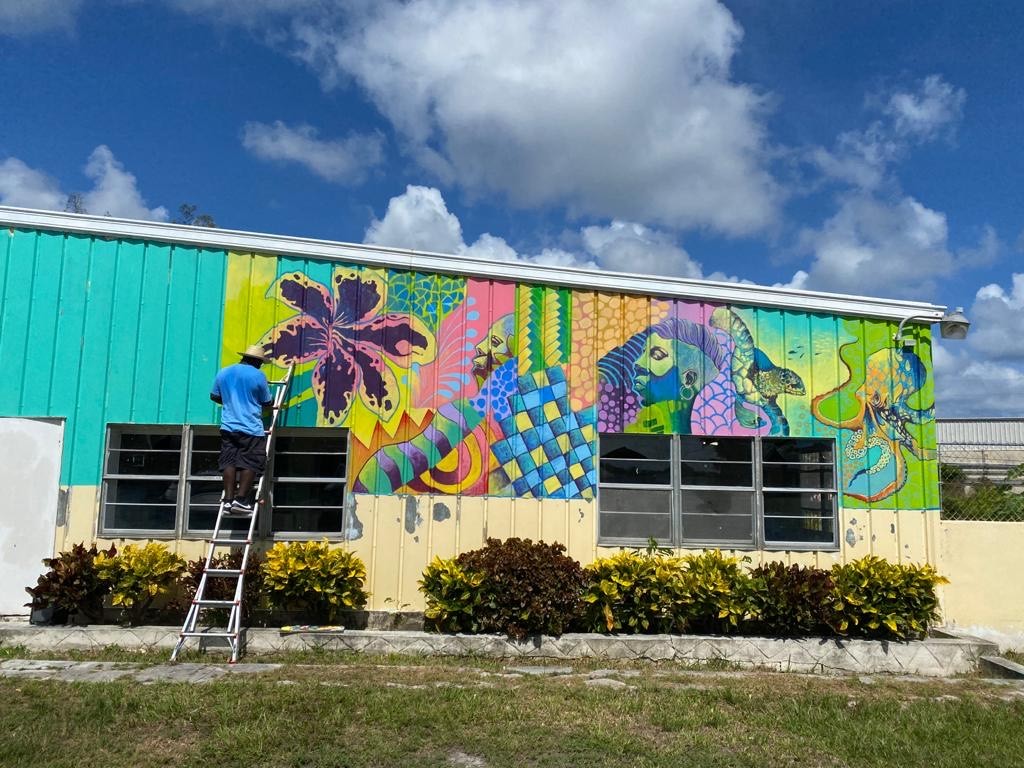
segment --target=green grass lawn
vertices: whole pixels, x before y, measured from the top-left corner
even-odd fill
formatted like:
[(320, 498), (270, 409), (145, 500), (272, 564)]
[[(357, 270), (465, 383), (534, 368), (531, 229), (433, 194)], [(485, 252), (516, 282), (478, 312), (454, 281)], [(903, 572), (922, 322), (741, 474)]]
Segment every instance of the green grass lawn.
[(783, 674), (686, 671), (675, 665), (621, 665), (610, 675), (630, 688), (589, 687), (586, 676), (597, 664), (572, 664), (576, 674), (556, 677), (507, 677), (502, 662), (314, 655), (296, 659), (281, 669), (207, 684), (63, 683), (17, 679), (0, 679), (0, 766), (99, 766), (107, 768), (158, 766), (501, 766), (844, 766), (1020, 766), (1024, 752), (1024, 699), (1002, 700), (1014, 689), (977, 680), (914, 682), (877, 677), (866, 681)]

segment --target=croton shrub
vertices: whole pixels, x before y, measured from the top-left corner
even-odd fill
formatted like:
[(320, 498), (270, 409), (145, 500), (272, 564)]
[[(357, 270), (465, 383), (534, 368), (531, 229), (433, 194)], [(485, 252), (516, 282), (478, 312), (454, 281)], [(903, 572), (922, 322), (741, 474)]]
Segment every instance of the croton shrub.
[(834, 635), (896, 640), (920, 638), (939, 617), (936, 588), (947, 581), (930, 565), (893, 563), (871, 556), (827, 569), (771, 562), (750, 568), (746, 558), (730, 557), (714, 549), (679, 557), (653, 547), (645, 551), (626, 550), (598, 560), (578, 572), (560, 546), (512, 539), (502, 542), (489, 540), (486, 547), (449, 559), (435, 559), (424, 573), (419, 586), (425, 597), (427, 626), (441, 632), (503, 632), (516, 639), (531, 634), (557, 634), (569, 630), (622, 634), (657, 633), (738, 634), (795, 637)]

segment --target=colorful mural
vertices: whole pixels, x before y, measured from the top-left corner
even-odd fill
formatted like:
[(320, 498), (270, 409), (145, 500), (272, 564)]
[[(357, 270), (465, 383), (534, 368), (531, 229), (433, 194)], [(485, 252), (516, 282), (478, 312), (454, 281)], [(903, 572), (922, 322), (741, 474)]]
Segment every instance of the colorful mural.
[[(844, 506), (934, 508), (923, 478), (935, 469), (929, 362), (913, 352), (892, 349), (890, 324), (884, 322), (601, 293), (231, 253), (226, 287), (224, 359), (230, 359), (241, 343), (261, 342), (277, 367), (297, 366), (287, 424), (347, 427), (350, 431), (350, 481), (355, 492), (378, 494), (430, 493), (590, 499), (596, 488), (595, 450), (599, 431), (673, 434), (835, 436)], [(228, 329), (245, 328), (245, 339)]]

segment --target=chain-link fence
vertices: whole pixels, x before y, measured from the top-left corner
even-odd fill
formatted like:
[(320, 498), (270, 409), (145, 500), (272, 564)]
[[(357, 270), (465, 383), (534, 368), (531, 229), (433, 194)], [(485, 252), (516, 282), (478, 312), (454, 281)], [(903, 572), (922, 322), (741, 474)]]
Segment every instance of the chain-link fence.
[(940, 445), (940, 487), (942, 507), (941, 518), (949, 520), (1024, 521), (1024, 445), (996, 445), (980, 446), (958, 445)]

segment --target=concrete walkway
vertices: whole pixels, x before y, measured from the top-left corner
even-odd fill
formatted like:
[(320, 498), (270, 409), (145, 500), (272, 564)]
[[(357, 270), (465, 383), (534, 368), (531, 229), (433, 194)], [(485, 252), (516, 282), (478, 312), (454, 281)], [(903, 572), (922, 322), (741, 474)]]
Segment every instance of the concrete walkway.
[(206, 683), (231, 675), (254, 675), (280, 669), (280, 664), (222, 664), (188, 663), (149, 665), (140, 663), (120, 662), (11, 659), (0, 663), (0, 678), (21, 678), (67, 682), (105, 682), (128, 679), (143, 683), (166, 682), (189, 683)]

